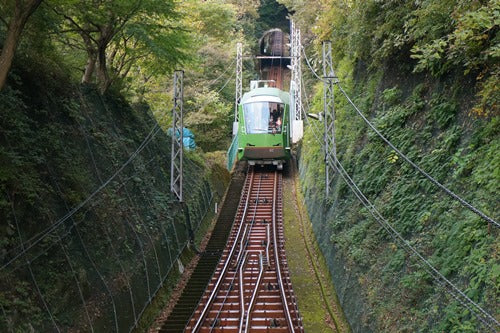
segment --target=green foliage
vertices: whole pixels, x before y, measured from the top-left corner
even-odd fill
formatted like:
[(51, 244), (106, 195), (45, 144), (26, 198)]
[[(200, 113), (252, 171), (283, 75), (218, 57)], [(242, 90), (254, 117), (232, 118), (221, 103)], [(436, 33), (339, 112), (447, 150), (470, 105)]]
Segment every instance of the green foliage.
[(192, 129), (196, 136), (196, 143), (206, 152), (217, 150), (224, 150), (229, 146), (228, 139), (230, 136), (229, 130), (232, 119), (232, 110), (230, 105), (221, 101), (221, 98), (215, 92), (203, 91), (199, 94), (195, 95), (195, 101), (187, 101), (186, 106), (187, 116), (185, 120), (185, 125)]
[(392, 106), (395, 105), (401, 101), (401, 97), (402, 93), (401, 90), (396, 87), (394, 87), (390, 89), (385, 89), (382, 93), (382, 99), (384, 103), (384, 105), (388, 106)]
[(447, 99), (437, 97), (431, 100), (430, 107), (431, 107), (428, 114), (428, 120), (436, 124), (439, 129), (445, 129), (455, 117), (458, 111), (458, 107), (455, 103), (451, 102)]
[[(0, 325), (0, 331), (51, 331), (53, 326), (26, 264), (29, 259), (37, 286), (61, 330), (85, 330), (89, 328), (81, 297), (85, 298), (95, 330), (105, 330), (113, 325), (113, 312), (107, 292), (103, 285), (103, 278), (121, 307), (117, 309), (121, 327), (130, 328), (127, 320), (133, 317), (128, 288), (132, 288), (136, 310), (141, 309), (148, 294), (145, 281), (154, 289), (160, 282), (159, 276), (167, 273), (188, 239), (184, 213), (169, 194), (170, 160), (168, 137), (161, 130), (141, 153), (86, 205), (19, 260), (1, 273), (0, 280), (0, 303), (3, 310)], [(141, 143), (154, 123), (145, 109), (131, 109), (122, 98), (110, 95), (102, 96), (93, 88), (72, 86), (63, 76), (53, 83), (46, 74), (17, 67), (20, 85), (14, 89), (8, 86), (0, 95), (1, 114), (0, 119), (0, 221), (0, 243), (4, 251), (0, 254), (3, 264), (21, 250), (19, 236), (25, 241), (41, 232), (84, 200), (118, 169)], [(196, 228), (205, 211), (210, 207), (211, 186), (207, 182), (203, 157), (187, 154), (185, 171), (201, 175), (186, 183), (186, 201), (191, 213), (192, 226)], [(148, 269), (149, 279), (145, 274), (145, 263)]]
[(411, 50), (412, 54), (410, 57), (413, 59), (419, 60), (414, 70), (416, 72), (421, 72), (425, 70), (429, 70), (435, 75), (441, 74), (442, 69), (442, 60), (444, 57), (445, 49), (447, 46), (447, 42), (442, 39), (437, 39), (429, 43), (422, 46), (415, 45)]
[[(24, 241), (36, 235), (80, 203), (114, 173), (140, 144), (154, 123), (149, 114), (154, 114), (163, 130), (170, 126), (171, 92), (171, 71), (182, 65), (185, 72), (184, 90), (186, 122), (195, 132), (198, 145), (207, 151), (224, 150), (229, 144), (234, 82), (232, 78), (235, 43), (243, 39), (241, 31), (250, 30), (258, 18), (258, 2), (184, 1), (107, 1), (94, 3), (75, 0), (57, 0), (44, 3), (29, 22), (7, 87), (0, 95), (0, 232), (1, 258), (3, 263), (20, 250), (18, 231)], [(43, 298), (61, 330), (89, 331), (88, 319), (83, 307), (86, 303), (94, 331), (108, 331), (115, 325), (109, 291), (117, 305), (120, 331), (128, 330), (134, 315), (133, 302), (138, 313), (167, 271), (176, 268), (175, 261), (188, 240), (187, 215), (170, 194), (169, 138), (161, 130), (143, 151), (83, 208), (62, 224), (27, 254)], [(1, 331), (50, 331), (53, 326), (24, 260), (0, 276)], [(185, 172), (199, 177), (185, 177), (186, 205), (193, 229), (198, 230), (200, 221), (215, 200), (220, 200), (228, 181), (228, 173), (214, 162), (209, 163), (209, 173), (203, 151), (186, 152)], [(84, 66), (93, 52), (99, 53), (104, 48), (108, 75), (113, 84), (107, 94), (100, 95), (93, 85), (99, 77), (93, 76), (89, 84), (78, 86)], [(0, 5), (0, 17), (8, 17), (10, 8)], [(120, 92), (136, 104), (132, 109)], [(245, 48), (255, 40), (252, 34)], [(220, 151), (211, 154), (221, 160)], [(0, 24), (0, 37), (6, 31)], [(102, 58), (96, 62), (97, 68), (103, 63)]]
[[(493, 218), (498, 219), (499, 165), (498, 69), (495, 63), (498, 29), (492, 28), (499, 12), (495, 1), (474, 2), (457, 0), (405, 2), (393, 1), (347, 1), (317, 1), (322, 10), (315, 21), (310, 19), (319, 7), (303, 6), (300, 1), (293, 3), (297, 19), (317, 37), (312, 44), (316, 46), (323, 40), (332, 39), (343, 87), (380, 131), (393, 143), (428, 173)], [(335, 282), (344, 287), (338, 292), (353, 329), (390, 332), (409, 331), (434, 332), (470, 332), (483, 330), (476, 318), (437, 285), (414, 258), (397, 246), (360, 203), (339, 175), (335, 176), (332, 197), (324, 198), (324, 156), (313, 134), (319, 130), (310, 125), (306, 131), (301, 149), (301, 180), (315, 232), (329, 263)], [(497, 318), (498, 280), (498, 232), (426, 180), (367, 128), (342, 97), (336, 97), (336, 139), (340, 161), (362, 191), (395, 229), (445, 276), (490, 313)], [(316, 86), (312, 112), (322, 112), (321, 88)], [(345, 280), (359, 282), (359, 286), (345, 287)]]

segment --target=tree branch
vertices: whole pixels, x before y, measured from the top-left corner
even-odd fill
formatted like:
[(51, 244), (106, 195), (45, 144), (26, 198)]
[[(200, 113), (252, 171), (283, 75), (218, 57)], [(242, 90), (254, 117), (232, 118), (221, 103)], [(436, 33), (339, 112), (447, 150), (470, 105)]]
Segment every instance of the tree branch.
[(60, 13), (55, 7), (51, 7), (52, 9), (56, 14), (61, 16), (68, 20), (77, 30), (73, 32), (79, 32), (81, 36), (86, 35), (87, 38), (91, 40), (95, 43), (97, 43), (97, 42), (91, 35), (92, 32), (99, 32), (99, 30), (97, 30), (85, 29), (78, 24), (73, 18), (65, 14)]

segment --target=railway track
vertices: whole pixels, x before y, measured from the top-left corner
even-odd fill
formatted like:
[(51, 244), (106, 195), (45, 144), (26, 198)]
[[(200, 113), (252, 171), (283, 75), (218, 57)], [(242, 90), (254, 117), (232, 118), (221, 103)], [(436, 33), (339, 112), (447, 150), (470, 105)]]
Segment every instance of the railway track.
[(225, 247), (229, 232), (233, 223), (238, 206), (240, 194), (244, 183), (244, 171), (236, 170), (232, 179), (217, 221), (211, 237), (204, 251), (200, 255), (199, 261), (174, 308), (160, 329), (160, 333), (180, 333), (184, 332), (185, 327), (204, 292)]
[(282, 174), (268, 169), (258, 169), (249, 168), (233, 225), (225, 248), (213, 275), (197, 307), (185, 329), (185, 332), (303, 332), (302, 322), (297, 307), (290, 280), (284, 247), (284, 240), (282, 222), (283, 213), (282, 196)]

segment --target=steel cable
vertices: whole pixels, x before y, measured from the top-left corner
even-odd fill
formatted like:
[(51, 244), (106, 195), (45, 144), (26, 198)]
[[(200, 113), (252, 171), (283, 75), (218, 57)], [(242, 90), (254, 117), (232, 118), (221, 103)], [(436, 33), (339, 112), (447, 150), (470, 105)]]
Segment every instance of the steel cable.
[[(403, 238), (399, 232), (395, 230), (393, 226), (386, 220), (376, 208), (362, 192), (345, 170), (339, 160), (335, 159), (333, 162), (338, 172), (339, 172), (346, 183), (379, 224), (411, 255), (415, 255), (425, 266), (424, 269), (432, 276), (434, 280), (440, 284), (446, 284), (453, 292), (447, 289), (444, 289), (458, 300), (456, 293), (468, 303), (460, 302), (475, 314), (478, 319), (479, 319), (494, 332), (497, 330), (490, 324), (492, 323), (500, 329), (500, 323), (480, 306), (469, 298), (469, 297), (454, 284), (443, 275), (408, 242)], [(473, 305), (472, 309), (469, 305)]]
[[(257, 211), (257, 207), (259, 203), (259, 197), (261, 189), (262, 181), (262, 175), (260, 175), (259, 180), (259, 185), (257, 191), (253, 213), (249, 224), (247, 221), (247, 213), (242, 216), (241, 223), (246, 225), (251, 224), (248, 233), (246, 226), (242, 238), (245, 237), (245, 239), (241, 239), (240, 243), (240, 247), (236, 258), (235, 271), (238, 272), (239, 268), (244, 265), (245, 257), (243, 254), (247, 247), (249, 242), (249, 236), (254, 224)], [(211, 333), (215, 327), (215, 324), (222, 312), (225, 304), (228, 298), (232, 288), (228, 288), (225, 296), (220, 306), (213, 323), (210, 328)], [(237, 275), (235, 273), (231, 281), (231, 285), (233, 285)], [(251, 192), (249, 187), (247, 200), (250, 200), (251, 196)], [(237, 246), (238, 242), (236, 238), (233, 246)], [(224, 278), (223, 272), (221, 272), (220, 279)], [(227, 260), (230, 262), (231, 258), (228, 256)], [(208, 302), (206, 306), (209, 306)]]
[(161, 129), (156, 123), (150, 132), (136, 150), (125, 163), (120, 166), (110, 178), (100, 186), (84, 200), (61, 218), (41, 232), (33, 236), (22, 244), (21, 245), (22, 250), (8, 261), (0, 267), (0, 270), (3, 270), (28, 251), (43, 240), (46, 237), (50, 234), (60, 225), (66, 221), (89, 202), (111, 182), (126, 166), (132, 162), (135, 158)]
[(98, 269), (97, 265), (90, 255), (87, 247), (77, 227), (73, 218), (71, 217), (72, 222), (77, 235), (81, 245), (88, 259), (99, 277), (111, 300), (113, 311), (115, 328), (117, 333), (118, 331), (119, 333), (118, 318), (116, 304), (114, 299), (113, 294), (110, 289), (103, 276)]
[[(82, 301), (87, 319), (89, 323), (91, 332), (93, 333), (94, 331), (93, 325), (90, 316), (83, 292), (80, 283), (79, 279), (76, 272), (70, 259), (69, 252), (66, 248), (66, 246), (63, 242), (63, 237), (57, 232), (58, 239), (58, 243), (59, 243), (69, 265), (71, 270), (78, 289), (79, 295)], [(61, 190), (58, 183), (53, 179), (52, 171), (47, 164), (47, 168), (50, 176), (53, 180), (55, 186), (58, 192), (60, 197), (63, 198)], [(66, 210), (70, 210), (65, 200), (63, 200)]]
[[(422, 169), (397, 148), (384, 136), (376, 128), (365, 116), (346, 93), (338, 81), (336, 83), (339, 89), (356, 111), (358, 114), (371, 129), (388, 145), (401, 157), (415, 169), (435, 185), (438, 187), (448, 195), (459, 202), (465, 207), (473, 212), (489, 223), (500, 228), (500, 224), (492, 218), (488, 216), (461, 197), (445, 186), (438, 181)], [(303, 53), (308, 67), (312, 74), (321, 81), (325, 82), (324, 78), (319, 77), (312, 67), (303, 47)]]
[[(28, 251), (51, 233), (61, 224), (67, 220), (84, 206), (97, 194), (103, 189), (138, 155), (157, 133), (161, 130), (158, 124), (156, 122), (155, 124), (149, 133), (133, 154), (129, 158), (120, 168), (118, 168), (112, 176), (84, 200), (65, 215), (54, 223), (52, 224), (43, 231), (33, 236), (22, 244), (21, 251), (0, 267), (0, 270), (3, 270)], [(233, 76), (232, 74), (231, 76), (217, 92), (218, 94), (229, 83)], [(221, 74), (219, 77), (212, 81), (211, 85), (222, 77)], [(91, 157), (95, 167), (95, 161), (92, 153)], [(188, 159), (188, 161), (193, 163), (197, 168), (202, 169), (197, 165)], [(98, 171), (96, 176), (100, 179)], [(203, 109), (209, 102), (202, 106)], [(227, 72), (226, 70), (223, 74)]]
[[(48, 313), (53, 324), (58, 333), (60, 330), (51, 311), (50, 310), (46, 301), (42, 294), (34, 274), (32, 268), (31, 263), (28, 259), (27, 261), (28, 269), (30, 273), (33, 283), (37, 291), (40, 298), (45, 309)], [(15, 210), (14, 204), (10, 197), (11, 196), (7, 193), (15, 223), (19, 240), (21, 245), (24, 248), (21, 232)]]
[(90, 331), (93, 333), (94, 331), (93, 325), (90, 316), (88, 309), (88, 305), (86, 303), (82, 288), (76, 272), (71, 262), (69, 254), (67, 248), (66, 250), (66, 245), (63, 244), (62, 239), (58, 233), (58, 241), (60, 245), (64, 255), (67, 261), (71, 271), (74, 279), (77, 286), (79, 296), (82, 302), (87, 319), (90, 326)]
[[(131, 285), (126, 271), (118, 254), (118, 252), (114, 246), (106, 226), (103, 226), (103, 230), (106, 236), (106, 238), (111, 248), (113, 254), (120, 268), (127, 286), (131, 304), (132, 311), (134, 318), (134, 322), (138, 321), (134, 300), (134, 297)], [(101, 184), (103, 183), (100, 173), (95, 162), (94, 153), (89, 141), (87, 132), (83, 126), (79, 123), (82, 132), (83, 132), (86, 142), (88, 150), (92, 160), (95, 172)], [(103, 106), (109, 113), (109, 111), (101, 96), (100, 98)], [(117, 135), (117, 130), (115, 125), (113, 122), (113, 129)], [(124, 144), (120, 141), (126, 152), (128, 153), (127, 148)], [(62, 193), (58, 185), (59, 192), (62, 198)], [(65, 201), (66, 208), (69, 209), (69, 208)], [(121, 180), (121, 176), (117, 179)], [(126, 189), (126, 185), (122, 186)], [(88, 114), (90, 120), (92, 119)], [(94, 123), (91, 121), (92, 125)]]
[(211, 86), (212, 85), (220, 79), (221, 79), (223, 75), (225, 75), (231, 68), (232, 70), (233, 65), (235, 64), (236, 60), (234, 57), (233, 60), (230, 65), (226, 67), (226, 68), (219, 76), (208, 83), (207, 85)]
[(144, 229), (144, 230), (153, 250), (154, 255), (158, 270), (158, 275), (161, 282), (161, 277), (162, 275), (159, 261), (158, 256), (154, 242), (148, 230), (148, 226), (146, 224), (137, 212), (137, 209), (126, 187), (124, 185), (124, 189), (132, 210), (136, 216), (137, 219)]
[(107, 240), (109, 244), (114, 257), (115, 257), (118, 264), (123, 275), (123, 278), (128, 288), (129, 297), (130, 297), (132, 311), (134, 318), (134, 322), (137, 322), (138, 318), (137, 317), (132, 289), (127, 272), (124, 267), (116, 249), (112, 241), (109, 233), (106, 227), (104, 225), (102, 229), (103, 230), (106, 236)]
[[(91, 257), (87, 247), (84, 242), (78, 229), (77, 228), (77, 223), (71, 215), (71, 220), (72, 224), (68, 231), (62, 236), (57, 234), (62, 247), (62, 240), (71, 234), (73, 230), (75, 230), (86, 255), (94, 269), (99, 277), (111, 299), (113, 310), (115, 327), (117, 332), (119, 331), (118, 326), (118, 317), (117, 313), (116, 306), (111, 290), (105, 281), (104, 277), (98, 269), (97, 265)], [(58, 193), (62, 200), (67, 211), (71, 210), (70, 209), (63, 197), (63, 194), (58, 182), (54, 178), (53, 181)], [(47, 252), (53, 245), (43, 251), (42, 250), (42, 254)], [(53, 179), (53, 176), (50, 168), (47, 165), (50, 174)], [(111, 241), (108, 235), (108, 240), (111, 244)], [(91, 328), (93, 333), (93, 328), (91, 323)], [(40, 254), (35, 258), (38, 258), (41, 254)], [(85, 309), (86, 313), (88, 311)]]
[[(438, 284), (445, 287), (444, 290), (468, 309), (484, 324), (492, 331), (496, 333), (495, 324), (500, 329), (500, 323), (491, 315), (478, 304), (470, 299), (465, 293), (443, 275), (426, 259), (411, 245), (394, 228), (381, 214), (360, 189), (344, 168), (338, 159), (331, 157), (333, 164), (338, 172), (354, 194), (370, 213), (374, 218), (389, 234), (394, 239), (411, 255), (415, 255), (423, 264), (426, 267), (423, 267)], [(313, 132), (319, 144), (324, 148), (323, 142), (317, 137), (315, 132)]]
[(380, 133), (377, 129), (365, 116), (354, 103), (343, 89), (339, 82), (337, 84), (339, 89), (356, 111), (359, 115), (372, 130), (388, 145), (401, 157), (415, 169), (443, 191), (448, 195), (458, 201), (464, 206), (479, 216), (484, 220), (492, 224), (497, 227), (500, 227), (500, 224), (492, 218), (488, 216), (449, 189), (434, 178), (422, 169), (397, 148), (384, 136)]

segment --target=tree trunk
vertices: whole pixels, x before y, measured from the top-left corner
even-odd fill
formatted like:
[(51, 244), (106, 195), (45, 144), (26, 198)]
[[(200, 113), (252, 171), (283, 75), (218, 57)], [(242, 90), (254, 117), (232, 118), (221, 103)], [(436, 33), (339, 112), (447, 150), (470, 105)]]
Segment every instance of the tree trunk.
[(105, 25), (101, 30), (101, 35), (98, 41), (98, 58), (97, 79), (100, 92), (103, 94), (105, 93), (111, 84), (111, 79), (107, 67), (107, 57), (106, 52), (109, 44), (114, 34), (114, 32), (111, 25)]
[(109, 87), (111, 83), (110, 77), (107, 69), (106, 54), (106, 48), (105, 46), (101, 46), (99, 47), (98, 56), (98, 62), (97, 77), (99, 88), (101, 94), (104, 94)]
[(96, 53), (94, 50), (87, 50), (88, 59), (86, 64), (84, 73), (82, 78), (81, 83), (91, 83), (91, 81), (94, 71), (95, 71), (96, 63), (97, 58)]
[(97, 50), (90, 35), (87, 31), (81, 30), (80, 34), (84, 42), (87, 54), (87, 63), (85, 67), (84, 73), (82, 77), (81, 83), (90, 83), (95, 70), (97, 58)]
[(0, 91), (4, 88), (14, 57), (23, 29), (29, 17), (36, 9), (40, 5), (43, 0), (30, 0), (25, 3), (21, 0), (17, 0), (15, 6), (14, 12), (9, 24), (6, 38), (3, 45), (2, 51), (0, 55)]

